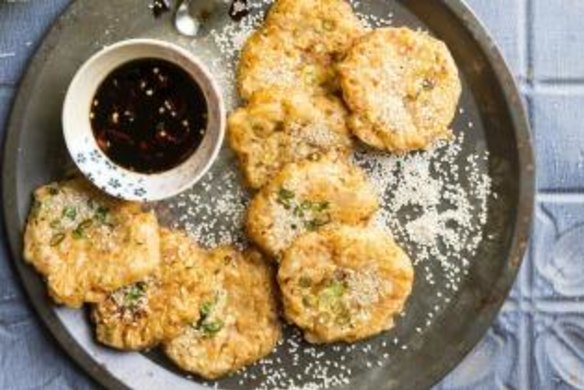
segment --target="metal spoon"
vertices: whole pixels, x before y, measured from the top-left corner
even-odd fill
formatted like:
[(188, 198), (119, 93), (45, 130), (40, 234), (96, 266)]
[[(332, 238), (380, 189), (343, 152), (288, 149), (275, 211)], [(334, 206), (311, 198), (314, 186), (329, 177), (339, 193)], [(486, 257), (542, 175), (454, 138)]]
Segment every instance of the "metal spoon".
[(228, 12), (228, 6), (226, 0), (183, 0), (179, 5), (175, 14), (175, 26), (178, 32), (186, 36), (193, 37), (200, 34), (203, 26), (206, 24), (213, 23), (212, 20), (218, 13)]
[(183, 35), (192, 37), (197, 35), (201, 25), (200, 19), (192, 16), (191, 11), (191, 6), (192, 0), (183, 0), (178, 7), (176, 11), (174, 21), (175, 27), (179, 33), (183, 34)]

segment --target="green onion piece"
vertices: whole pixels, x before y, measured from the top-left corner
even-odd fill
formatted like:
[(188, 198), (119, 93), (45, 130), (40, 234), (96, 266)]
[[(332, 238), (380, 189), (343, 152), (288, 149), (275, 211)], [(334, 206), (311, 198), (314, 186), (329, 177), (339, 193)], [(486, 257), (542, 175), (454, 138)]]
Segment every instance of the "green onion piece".
[(105, 223), (109, 212), (109, 209), (105, 207), (101, 206), (99, 206), (96, 211), (95, 214), (95, 218), (98, 222), (103, 223)]
[(321, 220), (317, 219), (313, 219), (315, 220), (306, 221), (305, 224), (305, 228), (309, 231), (315, 231), (319, 228), (329, 223), (330, 219)]
[(76, 218), (77, 214), (76, 209), (72, 207), (66, 207), (63, 209), (62, 216), (67, 218), (71, 220), (73, 220)]
[(351, 315), (348, 309), (344, 308), (344, 310), (336, 316), (336, 322), (338, 325), (345, 326), (351, 323)]
[(200, 306), (200, 310), (199, 310), (201, 318), (206, 318), (211, 312), (213, 308), (216, 305), (212, 302), (205, 302)]
[(279, 197), (283, 199), (289, 199), (287, 200), (294, 198), (295, 196), (294, 192), (291, 191), (284, 188), (281, 188), (278, 194)]
[(304, 212), (302, 208), (298, 206), (296, 206), (293, 211), (293, 215), (302, 218), (304, 216)]
[(305, 228), (309, 231), (313, 231), (317, 230), (318, 227), (315, 220), (310, 220), (312, 221), (306, 221), (304, 225), (305, 225)]
[(340, 282), (336, 281), (335, 281), (331, 284), (330, 288), (332, 292), (335, 297), (339, 297), (343, 296), (346, 290), (346, 288), (344, 284)]
[(278, 197), (277, 199), (278, 203), (282, 204), (286, 209), (290, 208), (292, 204), (292, 200), (295, 196), (294, 192), (288, 190), (284, 188), (281, 188), (278, 193)]
[(93, 223), (92, 219), (87, 219), (83, 221), (73, 230), (72, 234), (74, 238), (79, 239), (84, 237), (85, 233), (85, 229), (89, 228)]
[(340, 298), (344, 295), (346, 291), (346, 287), (343, 282), (338, 281), (334, 280), (329, 283), (329, 284), (323, 291), (323, 295), (329, 296), (333, 298)]
[(318, 202), (314, 204), (313, 209), (314, 211), (321, 212), (329, 208), (330, 204), (328, 201), (324, 201), (322, 202)]
[(126, 307), (127, 306), (131, 306), (135, 305), (138, 300), (145, 295), (146, 289), (146, 284), (142, 282), (138, 282), (138, 283), (130, 288), (126, 293), (124, 299)]
[(85, 229), (89, 227), (93, 224), (93, 221), (91, 219), (87, 219), (85, 220), (79, 224), (79, 226), (81, 229)]
[(60, 244), (64, 239), (65, 238), (65, 234), (61, 233), (57, 233), (53, 235), (49, 243), (52, 246), (56, 246)]
[(307, 288), (311, 286), (312, 285), (312, 281), (310, 277), (305, 276), (301, 276), (299, 279), (298, 284), (299, 282), (300, 287), (305, 288)]
[(205, 335), (210, 336), (217, 334), (223, 327), (224, 326), (224, 322), (222, 320), (218, 319), (217, 320), (208, 322), (204, 322), (202, 325), (202, 330)]

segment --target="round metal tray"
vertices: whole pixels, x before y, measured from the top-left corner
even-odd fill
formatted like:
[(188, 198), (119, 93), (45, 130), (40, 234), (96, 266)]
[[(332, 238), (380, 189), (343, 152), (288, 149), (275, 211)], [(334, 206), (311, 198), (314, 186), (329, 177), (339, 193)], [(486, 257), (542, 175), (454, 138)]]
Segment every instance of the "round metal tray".
[[(392, 331), (360, 345), (344, 355), (351, 370), (350, 383), (338, 388), (357, 389), (414, 389), (430, 387), (450, 371), (481, 338), (490, 325), (512, 286), (527, 244), (534, 198), (534, 172), (531, 139), (520, 95), (506, 66), (493, 41), (461, 0), (418, 1), (360, 0), (362, 11), (382, 18), (392, 15), (393, 24), (427, 29), (448, 44), (460, 68), (464, 89), (461, 105), (464, 109), (464, 121), (472, 121), (474, 126), (465, 139), (464, 149), (488, 151), (490, 158), (482, 169), (491, 175), (496, 196), (487, 201), (488, 219), (484, 235), (496, 235), (497, 240), (485, 240), (479, 247), (457, 292), (436, 312), (433, 323), (420, 331), (415, 329), (429, 307), (432, 287), (418, 277), (406, 315)], [(86, 311), (58, 308), (48, 300), (42, 278), (21, 260), (23, 229), (33, 189), (40, 184), (59, 178), (72, 164), (65, 149), (61, 131), (60, 113), (65, 91), (79, 65), (102, 46), (125, 38), (150, 37), (169, 40), (196, 51), (208, 61), (217, 55), (212, 46), (178, 36), (171, 27), (170, 15), (154, 21), (144, 0), (76, 0), (59, 18), (34, 57), (20, 86), (9, 123), (3, 170), (3, 191), (6, 226), (15, 263), (30, 298), (39, 314), (66, 351), (99, 382), (110, 388), (171, 389), (201, 388), (202, 382), (177, 370), (156, 351), (142, 354), (116, 352), (95, 343)], [(218, 383), (219, 388), (251, 388), (262, 379), (259, 367), (252, 367), (249, 376), (236, 375)], [(317, 359), (314, 347), (302, 346), (307, 349), (298, 366), (291, 365), (284, 351), (277, 352), (274, 361), (293, 376), (302, 371), (304, 362)], [(211, 171), (221, 180), (221, 172), (236, 169), (228, 149), (224, 148), (222, 156)], [(322, 347), (323, 359), (336, 360), (343, 346)], [(390, 357), (374, 367), (367, 363), (367, 358), (385, 353)], [(220, 26), (230, 21), (226, 15), (209, 20), (209, 26)], [(232, 106), (237, 103), (227, 85), (228, 103)], [(453, 128), (465, 127), (460, 117)], [(195, 186), (191, 191), (205, 192)], [(169, 212), (168, 219), (177, 218)], [(400, 343), (389, 343), (398, 338)]]

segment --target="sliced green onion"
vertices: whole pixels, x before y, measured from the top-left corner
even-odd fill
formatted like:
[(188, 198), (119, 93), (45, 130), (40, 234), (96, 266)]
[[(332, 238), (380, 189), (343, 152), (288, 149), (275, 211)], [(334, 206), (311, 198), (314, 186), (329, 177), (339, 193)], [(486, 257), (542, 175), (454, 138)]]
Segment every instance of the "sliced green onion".
[(62, 216), (67, 218), (71, 220), (73, 220), (76, 218), (77, 214), (77, 212), (75, 208), (71, 207), (66, 207), (63, 209)]
[(298, 284), (299, 282), (300, 287), (305, 288), (307, 288), (311, 286), (312, 285), (312, 281), (310, 277), (304, 276), (300, 276)]
[(72, 234), (74, 238), (79, 239), (84, 237), (85, 233), (85, 229), (89, 228), (93, 223), (92, 219), (87, 219), (82, 222), (73, 230)]
[(292, 200), (295, 196), (294, 192), (288, 190), (284, 188), (281, 188), (278, 193), (278, 197), (277, 199), (278, 203), (282, 204), (286, 209), (290, 208), (292, 204)]
[(60, 244), (64, 239), (65, 238), (65, 234), (61, 233), (57, 233), (53, 235), (49, 243), (52, 246), (56, 246)]
[(105, 223), (109, 212), (109, 209), (105, 207), (101, 206), (99, 206), (96, 211), (95, 214), (95, 218), (98, 222), (103, 223)]
[(210, 336), (217, 334), (223, 327), (224, 326), (224, 322), (222, 320), (218, 319), (214, 321), (204, 322), (202, 325), (202, 330), (205, 335)]
[(211, 312), (215, 305), (213, 302), (205, 302), (200, 306), (200, 310), (199, 310), (201, 318), (206, 318)]

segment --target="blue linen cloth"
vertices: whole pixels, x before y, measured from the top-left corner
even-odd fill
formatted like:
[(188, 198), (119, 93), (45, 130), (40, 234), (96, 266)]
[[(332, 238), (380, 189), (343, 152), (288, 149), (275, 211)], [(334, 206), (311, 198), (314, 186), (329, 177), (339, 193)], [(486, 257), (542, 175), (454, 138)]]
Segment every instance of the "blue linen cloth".
[[(521, 86), (529, 111), (529, 117), (533, 127), (537, 156), (538, 190), (533, 240), (516, 284), (499, 317), (483, 340), (456, 370), (435, 387), (440, 390), (543, 389), (563, 390), (584, 388), (584, 128), (584, 0), (466, 0), (497, 40)], [(100, 388), (61, 349), (35, 315), (25, 297), (10, 263), (4, 238), (0, 237), (0, 365), (0, 389), (93, 389)], [(27, 61), (52, 21), (68, 5), (68, 0), (0, 0), (0, 137), (4, 136), (6, 118), (15, 89)]]

